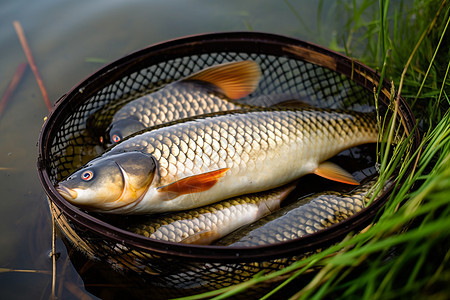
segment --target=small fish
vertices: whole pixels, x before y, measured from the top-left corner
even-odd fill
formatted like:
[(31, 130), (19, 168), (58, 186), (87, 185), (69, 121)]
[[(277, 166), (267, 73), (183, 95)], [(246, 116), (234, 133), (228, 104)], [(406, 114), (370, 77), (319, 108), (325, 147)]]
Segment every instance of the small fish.
[(350, 184), (359, 184), (349, 173), (327, 160), (344, 150), (361, 144), (376, 142), (378, 137), (376, 119), (370, 114), (307, 108), (302, 109), (284, 108), (266, 108), (209, 114), (158, 126), (138, 133), (117, 144), (57, 185), (57, 190), (71, 203), (94, 211), (125, 214), (142, 214), (184, 210), (202, 206), (240, 195), (258, 192), (278, 187), (293, 181), (306, 174), (313, 173), (325, 178)]
[(221, 64), (210, 67), (181, 80), (171, 83), (157, 91), (138, 98), (126, 104), (115, 113), (111, 123), (104, 136), (100, 137), (100, 142), (107, 145), (115, 144), (127, 136), (145, 128), (180, 119), (207, 113), (248, 108), (248, 105), (238, 103), (232, 100), (239, 99), (248, 95), (256, 89), (261, 78), (261, 72), (258, 63), (248, 60)]
[(247, 247), (272, 244), (299, 238), (326, 228), (338, 223), (348, 218), (363, 209), (369, 200), (368, 193), (374, 186), (377, 182), (378, 176), (376, 176), (347, 193), (343, 193), (334, 191), (328, 191), (320, 193), (304, 198), (285, 207), (272, 214), (265, 217), (248, 226), (238, 230), (216, 242), (214, 245), (240, 247)]
[(222, 201), (218, 203), (191, 210), (169, 214), (143, 222), (138, 221), (131, 225), (127, 225), (127, 230), (153, 239), (190, 244), (201, 244), (206, 245), (220, 238), (241, 227), (249, 224), (279, 209), (281, 203), (296, 186), (292, 184), (264, 192), (241, 196)]

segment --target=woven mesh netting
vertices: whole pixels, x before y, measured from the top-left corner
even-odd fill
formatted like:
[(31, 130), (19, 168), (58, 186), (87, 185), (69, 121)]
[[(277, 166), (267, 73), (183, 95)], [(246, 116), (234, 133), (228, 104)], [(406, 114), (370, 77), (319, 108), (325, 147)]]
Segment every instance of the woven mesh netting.
[[(67, 203), (55, 190), (53, 185), (105, 150), (97, 142), (95, 130), (105, 130), (115, 111), (129, 101), (202, 69), (216, 64), (250, 59), (258, 63), (263, 71), (263, 78), (255, 92), (240, 102), (260, 106), (272, 106), (277, 95), (282, 95), (286, 99), (295, 99), (312, 106), (362, 111), (375, 111), (374, 88), (378, 86), (379, 78), (371, 69), (340, 55), (301, 41), (272, 35), (252, 33), (231, 33), (206, 35), (172, 41), (144, 49), (121, 59), (100, 70), (73, 89), (61, 99), (43, 129), (40, 142), (39, 172), (49, 199), (52, 213), (68, 246), (72, 247), (89, 260), (118, 271), (115, 276), (106, 276), (110, 279), (119, 274), (129, 274), (117, 279), (132, 286), (140, 283), (165, 298), (201, 292), (224, 287), (247, 280), (263, 270), (267, 272), (278, 270), (307, 255), (341, 239), (351, 230), (366, 224), (387, 198), (387, 194), (380, 195), (371, 206), (349, 219), (347, 224), (317, 233), (281, 246), (273, 245), (251, 249), (232, 249), (224, 247), (180, 245), (152, 240), (124, 231), (106, 216), (89, 214)], [(343, 152), (337, 159), (343, 160), (359, 181), (376, 173), (375, 165), (376, 159), (374, 146), (362, 146)], [(403, 126), (400, 130), (411, 132), (415, 122), (403, 101), (399, 109)], [(379, 107), (386, 111), (390, 101), (390, 88), (386, 81), (380, 90)], [(308, 189), (297, 192), (305, 194), (320, 190), (320, 184), (307, 184)], [(264, 292), (267, 283), (248, 293)], [(139, 275), (130, 281), (130, 274)]]

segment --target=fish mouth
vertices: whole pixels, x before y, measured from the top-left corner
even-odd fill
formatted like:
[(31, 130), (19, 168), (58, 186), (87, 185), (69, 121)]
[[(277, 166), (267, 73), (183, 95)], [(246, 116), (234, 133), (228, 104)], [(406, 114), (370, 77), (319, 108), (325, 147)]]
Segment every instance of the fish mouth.
[(75, 190), (69, 188), (62, 185), (58, 185), (56, 188), (57, 191), (67, 200), (73, 200), (77, 198), (78, 194)]

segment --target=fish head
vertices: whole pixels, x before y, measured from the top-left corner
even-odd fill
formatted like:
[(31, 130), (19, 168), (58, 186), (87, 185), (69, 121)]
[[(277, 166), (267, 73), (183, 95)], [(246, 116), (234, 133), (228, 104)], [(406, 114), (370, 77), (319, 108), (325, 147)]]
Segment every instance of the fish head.
[(133, 118), (120, 119), (122, 120), (115, 121), (110, 125), (106, 131), (105, 136), (101, 137), (100, 140), (101, 143), (108, 147), (117, 143), (121, 141), (128, 136), (141, 130), (145, 128), (145, 125), (138, 120)]
[(131, 204), (138, 203), (148, 190), (153, 180), (156, 170), (156, 164), (154, 158), (150, 155), (139, 152), (124, 152), (118, 154), (100, 157), (92, 161), (74, 173), (66, 179), (57, 184), (56, 189), (63, 197), (74, 205), (94, 211), (110, 211)]

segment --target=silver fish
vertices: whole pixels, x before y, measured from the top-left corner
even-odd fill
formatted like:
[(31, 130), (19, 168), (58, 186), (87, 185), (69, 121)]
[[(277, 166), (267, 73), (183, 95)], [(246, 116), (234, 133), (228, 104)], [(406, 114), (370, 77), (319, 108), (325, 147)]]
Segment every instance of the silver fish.
[(154, 218), (147, 216), (148, 221), (136, 221), (126, 227), (127, 230), (150, 238), (167, 241), (194, 244), (209, 244), (214, 241), (241, 227), (249, 224), (275, 211), (280, 208), (280, 204), (292, 190), (296, 186), (292, 184), (264, 192), (240, 196), (222, 201), (217, 203), (186, 211), (167, 214), (160, 217)]
[(92, 210), (113, 213), (143, 214), (191, 209), (232, 197), (271, 189), (288, 183), (308, 173), (313, 173), (326, 178), (351, 184), (359, 184), (346, 171), (326, 160), (344, 150), (361, 144), (376, 142), (378, 137), (376, 119), (371, 115), (362, 113), (330, 110), (281, 108), (277, 109), (259, 109), (212, 114), (179, 121), (146, 130), (125, 140), (91, 162), (57, 185), (57, 189), (69, 202)]
[(378, 176), (370, 180), (359, 186), (347, 193), (343, 193), (335, 191), (328, 191), (319, 193), (299, 200), (265, 217), (246, 227), (244, 227), (216, 242), (216, 245), (239, 247), (248, 247), (271, 244), (291, 240), (305, 236), (326, 228), (338, 223), (348, 218), (363, 209), (370, 198), (368, 194), (377, 182)]
[(210, 67), (178, 81), (171, 83), (156, 91), (133, 100), (122, 107), (116, 112), (104, 136), (100, 137), (101, 142), (108, 145), (117, 143), (127, 136), (145, 128), (189, 117), (207, 113), (247, 108), (251, 106), (233, 101), (251, 94), (257, 87), (261, 77), (261, 72), (257, 63), (249, 60), (243, 61), (226, 63)]

